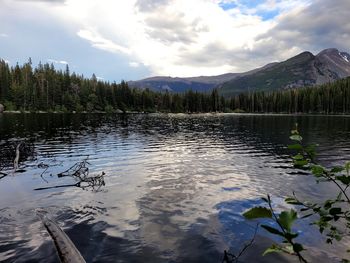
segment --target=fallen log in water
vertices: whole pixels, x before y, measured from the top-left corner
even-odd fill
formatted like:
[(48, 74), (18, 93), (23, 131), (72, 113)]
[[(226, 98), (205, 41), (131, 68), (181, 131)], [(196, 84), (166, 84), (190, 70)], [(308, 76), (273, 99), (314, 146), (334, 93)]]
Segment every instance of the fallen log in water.
[(54, 242), (56, 248), (60, 259), (62, 263), (86, 263), (86, 262), (78, 250), (70, 239), (65, 233), (57, 224), (56, 222), (51, 219), (47, 216), (45, 211), (41, 210), (37, 210), (36, 213), (43, 223), (49, 234)]

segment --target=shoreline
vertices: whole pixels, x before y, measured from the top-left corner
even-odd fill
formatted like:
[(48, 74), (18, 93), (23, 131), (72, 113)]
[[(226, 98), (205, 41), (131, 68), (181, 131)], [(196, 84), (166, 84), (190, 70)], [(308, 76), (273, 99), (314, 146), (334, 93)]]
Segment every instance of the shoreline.
[(170, 112), (138, 112), (134, 111), (118, 112), (107, 112), (103, 111), (89, 112), (84, 111), (82, 112), (65, 112), (55, 111), (51, 112), (45, 111), (38, 111), (34, 112), (28, 111), (5, 111), (0, 113), (0, 117), (2, 114), (26, 114), (24, 115), (33, 114), (107, 114), (111, 115), (134, 114), (150, 114), (150, 115), (154, 114), (175, 115), (213, 115), (211, 116), (220, 115), (228, 115), (251, 116), (322, 116), (345, 117), (350, 117), (350, 114), (346, 114), (336, 113), (332, 114), (314, 113), (260, 113), (238, 112), (239, 113), (231, 112), (212, 112), (190, 113), (186, 113), (182, 112), (178, 113)]

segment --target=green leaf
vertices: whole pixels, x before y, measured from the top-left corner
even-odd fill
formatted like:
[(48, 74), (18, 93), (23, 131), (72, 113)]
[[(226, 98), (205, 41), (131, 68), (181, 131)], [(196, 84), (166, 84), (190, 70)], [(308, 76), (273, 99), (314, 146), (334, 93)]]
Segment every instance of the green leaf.
[(324, 204), (324, 208), (326, 209), (330, 209), (335, 202), (335, 200), (334, 200), (328, 199), (330, 200), (326, 200), (326, 202)]
[(302, 141), (302, 137), (301, 136), (297, 134), (294, 134), (289, 137), (291, 140), (301, 142)]
[(271, 209), (269, 209), (265, 207), (254, 207), (243, 213), (243, 216), (247, 219), (265, 218), (272, 218), (272, 214), (270, 210)]
[(341, 200), (343, 194), (344, 193), (340, 192), (339, 193), (336, 200), (339, 201)]
[(275, 244), (272, 244), (274, 245), (270, 245), (272, 246), (268, 248), (264, 251), (263, 256), (264, 256), (271, 253), (278, 253), (283, 252), (282, 248), (279, 246)]
[(338, 208), (332, 208), (329, 210), (329, 214), (333, 215), (337, 215), (342, 213), (341, 208), (337, 207)]
[(304, 150), (305, 150), (311, 159), (313, 159), (315, 157), (316, 153), (315, 149), (317, 145), (311, 144), (313, 145), (310, 145), (306, 146)]
[(293, 197), (287, 197), (285, 200), (286, 203), (296, 205), (303, 205), (303, 203), (302, 203), (295, 198)]
[(304, 147), (300, 144), (290, 144), (292, 145), (288, 145), (288, 149), (295, 150), (302, 150), (303, 148)]
[(305, 250), (301, 244), (297, 243), (296, 242), (293, 246), (294, 253), (295, 251), (297, 253), (302, 251)]
[(311, 171), (313, 175), (317, 176), (321, 176), (324, 172), (325, 171), (323, 167), (319, 165), (315, 165), (311, 167)]
[(320, 220), (322, 221), (321, 224), (324, 223), (328, 222), (332, 220), (333, 220), (334, 217), (332, 216), (324, 215), (322, 216), (321, 216)]
[(292, 157), (294, 158), (292, 159), (297, 160), (303, 160), (304, 158), (304, 156), (300, 154), (298, 154)]
[(294, 222), (297, 218), (297, 213), (295, 210), (291, 209), (290, 211), (283, 211), (279, 216), (278, 221), (282, 226), (285, 229), (289, 232), (291, 231), (291, 227)]
[(301, 217), (303, 219), (311, 216), (315, 214), (314, 213), (310, 213), (308, 214), (307, 214)]
[(341, 241), (342, 237), (343, 236), (337, 235), (334, 236), (334, 237), (338, 242)]
[(336, 176), (335, 178), (341, 182), (346, 185), (349, 185), (350, 183), (350, 176), (347, 176), (343, 175), (341, 176)]
[(346, 170), (348, 177), (350, 174), (350, 161), (345, 164), (345, 170)]
[(284, 233), (275, 228), (271, 227), (267, 225), (262, 225), (260, 226), (269, 232), (273, 234), (278, 235), (284, 237)]
[(286, 232), (285, 237), (287, 240), (291, 240), (297, 237), (298, 237), (299, 234), (297, 233), (287, 233)]
[(294, 160), (294, 165), (297, 166), (304, 166), (308, 164), (308, 161), (306, 160)]
[(331, 170), (331, 173), (339, 173), (343, 171), (344, 169), (344, 167), (339, 166), (335, 166), (337, 167), (333, 167)]

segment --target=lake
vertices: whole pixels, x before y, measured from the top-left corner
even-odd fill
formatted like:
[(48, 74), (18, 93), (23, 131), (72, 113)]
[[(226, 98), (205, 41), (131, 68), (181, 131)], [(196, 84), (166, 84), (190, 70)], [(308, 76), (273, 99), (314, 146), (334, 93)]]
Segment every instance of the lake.
[[(289, 208), (282, 200), (294, 191), (303, 200), (321, 200), (336, 194), (335, 188), (326, 183), (317, 184), (313, 177), (294, 169), (291, 164), (291, 153), (288, 149), (290, 131), (297, 121), (306, 143), (318, 143), (319, 161), (326, 166), (340, 164), (350, 159), (350, 116), (305, 116), (217, 114), (188, 115), (178, 114), (138, 114), (120, 115), (84, 114), (0, 114), (0, 140), (2, 151), (24, 139), (33, 143), (33, 151), (20, 162), (18, 172), (12, 174), (12, 159), (3, 155), (4, 171), (11, 174), (0, 179), (0, 262), (59, 262), (53, 243), (35, 211), (39, 208), (45, 209), (50, 217), (56, 221), (72, 240), (87, 262), (221, 262), (224, 249), (236, 253), (253, 237), (256, 221), (246, 221), (240, 214), (248, 208), (262, 203), (261, 197), (271, 194), (276, 210)], [(339, 262), (350, 243), (346, 238), (341, 244), (328, 245), (315, 227), (309, 225), (311, 218), (296, 223), (300, 235), (299, 240), (308, 249), (304, 256), (312, 262)], [(38, 190), (33, 189), (77, 183), (70, 177), (60, 177), (56, 175), (87, 158), (90, 176), (104, 173), (105, 184), (96, 191), (74, 186)], [(297, 262), (296, 258), (275, 254), (262, 257), (261, 253), (276, 239), (264, 230), (259, 229), (254, 243), (242, 257), (242, 262)]]

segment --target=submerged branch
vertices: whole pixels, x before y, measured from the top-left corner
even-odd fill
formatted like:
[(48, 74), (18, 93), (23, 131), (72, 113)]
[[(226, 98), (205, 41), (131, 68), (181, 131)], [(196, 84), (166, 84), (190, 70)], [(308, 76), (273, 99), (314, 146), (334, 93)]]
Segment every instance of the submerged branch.
[(257, 233), (259, 226), (259, 224), (257, 224), (255, 228), (254, 234), (250, 241), (245, 244), (244, 245), (242, 249), (239, 252), (237, 256), (224, 250), (224, 257), (222, 261), (222, 263), (238, 263), (239, 261), (239, 259), (250, 246), (254, 243)]

